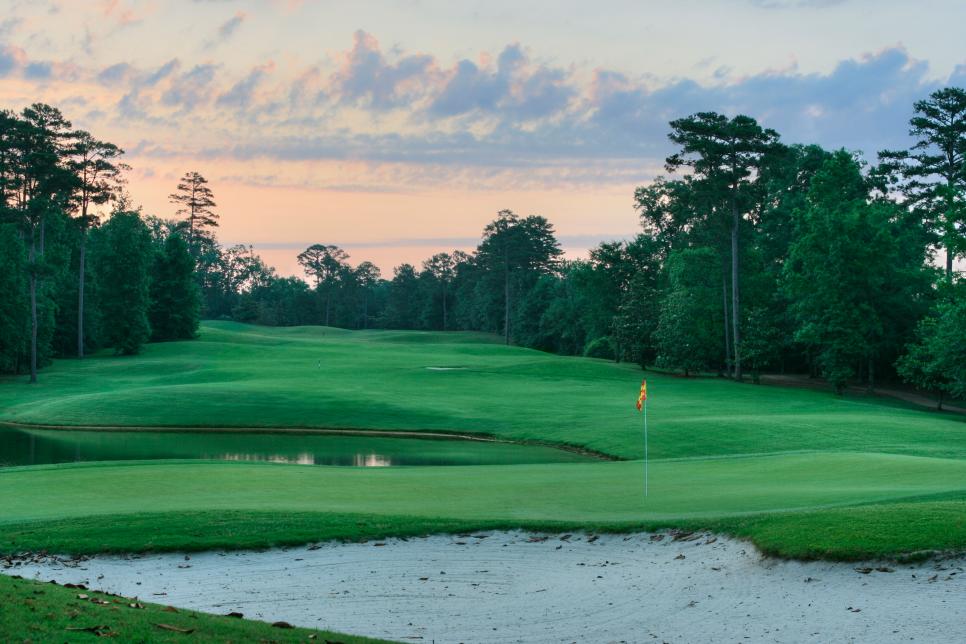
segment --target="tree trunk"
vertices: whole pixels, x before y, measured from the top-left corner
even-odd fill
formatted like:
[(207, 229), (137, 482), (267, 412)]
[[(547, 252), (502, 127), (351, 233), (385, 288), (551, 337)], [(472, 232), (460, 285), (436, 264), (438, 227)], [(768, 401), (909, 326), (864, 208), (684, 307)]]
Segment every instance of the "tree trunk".
[(509, 346), (510, 330), (510, 301), (509, 274), (508, 251), (505, 247), (504, 249), (505, 297), (505, 309), (504, 324), (505, 344)]
[(85, 351), (84, 334), (84, 327), (86, 268), (86, 226), (82, 225), (81, 237), (79, 251), (79, 270), (78, 293), (77, 349), (78, 358), (84, 358)]
[(722, 276), (723, 310), (724, 314), (723, 320), (724, 328), (725, 356), (725, 374), (730, 377), (731, 363), (732, 365), (731, 341), (729, 327), (729, 314), (727, 290), (727, 279), (725, 271), (723, 269)]
[(942, 405), (943, 405), (944, 392), (941, 390), (939, 390), (938, 395), (937, 411), (942, 411), (943, 409)]
[(742, 372), (740, 352), (741, 337), (740, 332), (740, 310), (739, 301), (740, 297), (739, 274), (739, 239), (740, 217), (735, 200), (733, 195), (732, 200), (732, 208), (733, 222), (731, 239), (732, 265), (732, 321), (733, 331), (732, 335), (734, 364), (734, 376), (737, 381), (742, 381)]
[(945, 269), (947, 282), (952, 283), (953, 277), (953, 253), (947, 240), (945, 251), (946, 249), (946, 265)]
[(368, 329), (368, 293), (366, 290), (364, 293), (364, 300), (363, 323), (363, 329)]
[[(37, 302), (37, 285), (36, 270), (33, 266), (31, 269), (30, 282), (31, 327), (31, 345), (30, 368), (30, 383), (37, 383), (37, 378), (38, 358), (37, 354), (38, 350), (38, 325)], [(31, 255), (35, 254), (31, 251)]]
[(442, 293), (442, 311), (443, 315), (442, 326), (442, 330), (445, 331), (447, 330), (447, 290), (444, 285)]
[(874, 357), (870, 354), (868, 357), (867, 367), (868, 373), (868, 392), (873, 394), (874, 390)]
[(330, 319), (330, 306), (331, 296), (327, 294), (326, 298), (325, 313), (325, 326), (328, 328)]
[(43, 255), (45, 242), (45, 229), (43, 216), (39, 224), (40, 231), (39, 248), (36, 238), (36, 226), (31, 231), (31, 246), (29, 255), (30, 263), (31, 338), (30, 375), (30, 383), (37, 383), (38, 359), (38, 333), (39, 325), (37, 301), (37, 293), (39, 281), (37, 276), (38, 268), (37, 263)]

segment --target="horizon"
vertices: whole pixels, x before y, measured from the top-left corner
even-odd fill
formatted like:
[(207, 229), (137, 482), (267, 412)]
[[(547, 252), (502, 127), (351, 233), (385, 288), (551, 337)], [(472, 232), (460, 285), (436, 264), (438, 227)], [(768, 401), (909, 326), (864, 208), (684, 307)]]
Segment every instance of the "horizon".
[[(314, 242), (345, 247), (354, 263), (373, 260), (387, 276), (399, 263), (419, 264), (434, 252), (474, 249), (481, 230), (501, 209), (545, 216), (554, 224), (568, 258), (582, 257), (601, 240), (630, 238), (640, 230), (632, 190), (663, 173), (668, 121), (700, 109), (746, 113), (782, 133), (784, 142), (817, 143), (861, 151), (870, 162), (881, 147), (903, 147), (912, 104), (940, 85), (966, 83), (966, 61), (941, 44), (966, 14), (964, 7), (940, 3), (950, 18), (917, 30), (924, 13), (896, 2), (875, 4), (876, 14), (865, 16), (869, 1), (725, 2), (703, 6), (703, 20), (693, 20), (693, 3), (608, 3), (607, 13), (572, 7), (562, 14), (495, 3), (475, 7), (428, 10), (433, 3), (419, 3), (423, 21), (403, 20), (410, 3), (382, 2), (377, 10), (343, 6), (338, 13), (316, 2), (194, 2), (183, 13), (171, 5), (113, 0), (92, 6), (73, 2), (13, 3), (0, 27), (0, 101), (15, 111), (37, 100), (60, 106), (73, 123), (125, 148), (130, 192), (147, 213), (171, 219), (175, 208), (166, 200), (182, 173), (196, 169), (210, 180), (221, 217), (219, 237), (224, 245), (249, 244), (283, 275), (302, 275), (294, 255)], [(693, 36), (686, 52), (675, 47), (682, 31)], [(869, 29), (851, 33), (860, 15)]]

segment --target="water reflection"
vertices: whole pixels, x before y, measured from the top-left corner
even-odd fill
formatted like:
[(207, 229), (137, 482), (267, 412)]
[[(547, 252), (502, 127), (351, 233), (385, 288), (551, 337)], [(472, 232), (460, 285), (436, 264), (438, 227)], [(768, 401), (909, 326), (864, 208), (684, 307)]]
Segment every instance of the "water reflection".
[(270, 454), (244, 453), (226, 453), (200, 456), (200, 458), (215, 460), (240, 461), (264, 461), (276, 463), (283, 463), (303, 465), (312, 465), (321, 464), (316, 461), (316, 456), (312, 453), (304, 452), (294, 455)]
[(393, 465), (391, 459), (387, 457), (375, 454), (361, 455), (363, 454), (357, 454), (354, 461), (354, 466), (367, 467), (385, 467)]
[(436, 465), (467, 465), (586, 461), (584, 456), (551, 448), (475, 441), (414, 439), (362, 436), (283, 433), (119, 431), (63, 431), (0, 427), (0, 467), (87, 461), (153, 460), (170, 459), (201, 459), (252, 462), (263, 461), (288, 464), (369, 467)]

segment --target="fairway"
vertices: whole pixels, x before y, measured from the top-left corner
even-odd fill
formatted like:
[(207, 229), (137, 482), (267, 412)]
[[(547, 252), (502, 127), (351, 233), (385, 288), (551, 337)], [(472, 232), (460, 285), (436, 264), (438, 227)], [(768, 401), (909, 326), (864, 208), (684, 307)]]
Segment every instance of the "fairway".
[(310, 541), (322, 537), (354, 538), (497, 527), (624, 530), (659, 527), (707, 527), (750, 538), (769, 551), (793, 556), (851, 558), (966, 547), (966, 424), (960, 418), (869, 398), (840, 398), (824, 392), (748, 385), (715, 379), (686, 379), (649, 372), (650, 496), (644, 498), (641, 424), (633, 403), (642, 373), (633, 365), (559, 356), (501, 345), (488, 335), (405, 332), (351, 332), (322, 328), (267, 329), (230, 323), (205, 323), (200, 341), (149, 345), (142, 356), (125, 359), (102, 354), (85, 361), (58, 361), (38, 387), (8, 377), (0, 382), (0, 421), (47, 425), (227, 428), (340, 428), (480, 434), (508, 440), (581, 447), (623, 460), (435, 467), (363, 468), (180, 460), (44, 465), (0, 469), (0, 549), (10, 552), (36, 546), (81, 551), (260, 546)]

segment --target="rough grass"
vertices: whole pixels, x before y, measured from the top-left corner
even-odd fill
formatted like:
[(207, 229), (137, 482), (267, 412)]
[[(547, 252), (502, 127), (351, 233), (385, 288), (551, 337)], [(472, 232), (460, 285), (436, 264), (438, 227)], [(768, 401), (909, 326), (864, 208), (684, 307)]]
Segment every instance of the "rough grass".
[(103, 637), (126, 642), (182, 642), (186, 641), (223, 642), (279, 642), (336, 641), (348, 644), (359, 644), (382, 641), (302, 628), (277, 628), (267, 623), (188, 611), (82, 589), (73, 589), (0, 575), (0, 594), (3, 604), (0, 614), (0, 629), (5, 641), (46, 642), (64, 641), (81, 642)]

